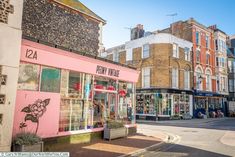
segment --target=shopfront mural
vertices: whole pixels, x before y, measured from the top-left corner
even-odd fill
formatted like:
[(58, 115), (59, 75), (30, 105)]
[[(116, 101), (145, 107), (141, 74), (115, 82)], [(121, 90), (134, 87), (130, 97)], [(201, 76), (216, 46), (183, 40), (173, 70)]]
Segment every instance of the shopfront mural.
[(43, 100), (39, 99), (37, 100), (32, 104), (30, 104), (22, 109), (21, 112), (25, 112), (26, 114), (24, 120), (24, 122), (21, 122), (20, 125), (20, 129), (22, 129), (26, 127), (27, 127), (26, 121), (31, 121), (32, 123), (36, 123), (37, 125), (35, 132), (36, 135), (38, 130), (39, 124), (39, 122), (40, 116), (41, 118), (46, 111), (47, 105), (49, 104), (50, 100), (51, 99), (47, 99)]
[(16, 133), (24, 131), (29, 132), (37, 133), (39, 135), (43, 137), (48, 137), (58, 135), (59, 121), (60, 95), (57, 93), (51, 93), (32, 91), (26, 91), (18, 90), (17, 92), (16, 103), (14, 121), (13, 135), (17, 134)]

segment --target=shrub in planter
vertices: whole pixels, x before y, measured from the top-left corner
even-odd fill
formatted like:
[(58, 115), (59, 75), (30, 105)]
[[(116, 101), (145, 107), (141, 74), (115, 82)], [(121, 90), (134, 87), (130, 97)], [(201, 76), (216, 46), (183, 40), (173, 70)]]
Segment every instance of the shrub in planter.
[(122, 122), (114, 121), (108, 121), (107, 120), (106, 125), (104, 129), (104, 139), (108, 139), (109, 140), (117, 138), (124, 137), (127, 135), (127, 131)]
[(43, 143), (41, 138), (34, 133), (28, 132), (24, 132), (20, 133), (16, 134), (16, 135), (13, 139), (13, 151), (31, 152), (33, 151), (34, 152), (38, 152), (43, 151)]
[(174, 115), (170, 118), (173, 120), (180, 120), (182, 118), (178, 115)]
[(125, 125), (121, 122), (110, 120), (109, 119), (106, 123), (106, 128), (111, 129), (123, 128), (124, 126)]

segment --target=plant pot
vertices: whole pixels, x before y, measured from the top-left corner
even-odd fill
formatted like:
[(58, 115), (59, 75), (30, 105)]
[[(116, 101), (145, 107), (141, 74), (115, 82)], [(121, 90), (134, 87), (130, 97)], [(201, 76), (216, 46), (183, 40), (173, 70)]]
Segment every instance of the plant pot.
[(104, 131), (104, 139), (106, 139), (110, 140), (118, 138), (125, 137), (127, 136), (127, 131), (125, 127), (120, 128), (111, 129), (105, 128)]
[(13, 151), (16, 152), (43, 152), (43, 142), (41, 142), (31, 145), (13, 145)]

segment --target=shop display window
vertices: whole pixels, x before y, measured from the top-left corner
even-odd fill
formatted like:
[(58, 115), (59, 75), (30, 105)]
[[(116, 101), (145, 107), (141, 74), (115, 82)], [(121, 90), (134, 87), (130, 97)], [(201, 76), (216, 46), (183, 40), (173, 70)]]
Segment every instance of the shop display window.
[(103, 77), (97, 76), (95, 78), (94, 87), (95, 89), (108, 90), (115, 91), (116, 89), (116, 80), (111, 79)]
[(84, 108), (84, 106), (83, 101), (67, 98), (69, 99), (64, 98), (62, 100), (61, 98), (60, 115), (59, 126), (59, 130), (60, 132), (67, 131), (71, 131), (84, 129), (85, 127), (84, 112), (83, 114)]
[(60, 93), (60, 69), (53, 68), (47, 67), (42, 67), (41, 76), (41, 84), (40, 91), (48, 92), (59, 93)]
[(18, 85), (18, 89), (23, 90), (32, 90), (37, 91), (39, 86), (39, 82), (40, 66), (38, 65), (26, 63), (20, 63), (19, 70)]
[(141, 114), (145, 114), (156, 115), (154, 100), (154, 94), (138, 94), (136, 97), (136, 103), (137, 101), (136, 108), (136, 113)]
[(82, 85), (83, 77), (82, 73), (76, 72), (74, 72), (70, 71), (69, 74), (69, 79), (68, 92), (68, 96), (74, 98), (82, 98), (82, 94), (83, 88), (82, 90), (83, 84)]

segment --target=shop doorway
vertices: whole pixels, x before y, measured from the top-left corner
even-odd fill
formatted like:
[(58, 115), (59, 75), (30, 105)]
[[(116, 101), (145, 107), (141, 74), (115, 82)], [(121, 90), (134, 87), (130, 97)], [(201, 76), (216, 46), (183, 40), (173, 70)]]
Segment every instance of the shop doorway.
[(94, 127), (95, 125), (99, 125), (100, 128), (102, 124), (103, 127), (105, 121), (108, 120), (115, 120), (116, 118), (115, 110), (116, 106), (116, 95), (115, 93), (103, 92), (99, 91), (95, 91), (94, 94), (93, 101), (94, 115), (93, 119), (94, 123)]

